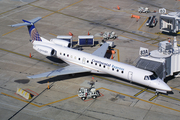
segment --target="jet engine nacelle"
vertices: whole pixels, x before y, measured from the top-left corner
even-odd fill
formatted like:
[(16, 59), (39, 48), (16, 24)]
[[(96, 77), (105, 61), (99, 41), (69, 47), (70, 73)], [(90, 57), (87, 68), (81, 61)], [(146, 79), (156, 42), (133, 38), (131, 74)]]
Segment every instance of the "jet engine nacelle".
[(46, 46), (38, 45), (34, 45), (33, 48), (40, 53), (47, 56), (55, 56), (56, 54), (56, 50), (55, 50), (52, 48)]
[(71, 43), (65, 40), (60, 39), (56, 38), (54, 38), (50, 40), (52, 42), (58, 45), (60, 45), (66, 47), (70, 47)]

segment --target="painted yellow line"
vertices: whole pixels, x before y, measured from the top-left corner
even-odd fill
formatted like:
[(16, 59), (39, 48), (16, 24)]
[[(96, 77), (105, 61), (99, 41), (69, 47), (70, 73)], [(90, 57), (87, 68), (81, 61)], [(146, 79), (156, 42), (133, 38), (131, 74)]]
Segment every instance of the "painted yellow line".
[[(92, 76), (102, 79), (112, 82), (120, 84), (126, 86), (131, 87), (136, 89), (143, 90), (143, 88), (141, 88), (131, 85), (121, 82), (113, 80), (106, 78), (95, 75), (92, 75)], [(153, 92), (152, 91), (152, 93), (153, 93)], [(154, 91), (154, 93), (155, 93), (155, 92)]]
[(153, 33), (146, 31), (141, 30), (142, 27), (145, 23), (149, 17), (146, 18), (146, 19), (138, 29), (138, 31), (146, 32), (147, 33), (155, 35), (161, 35), (161, 37), (168, 38), (168, 37), (162, 34), (163, 33), (157, 34), (158, 33)]
[[(42, 17), (42, 19), (47, 17), (55, 13), (56, 12), (52, 13), (51, 13), (47, 15)], [(32, 6), (33, 6), (33, 5), (32, 4)], [(35, 7), (35, 6), (34, 5), (34, 7)]]
[(94, 39), (103, 39), (103, 37), (94, 37)]
[(22, 27), (19, 27), (13, 30), (2, 35), (3, 36), (4, 36), (15, 31), (24, 27), (25, 26), (20, 26)]
[(134, 95), (136, 97), (142, 93), (147, 90), (147, 88), (142, 90), (141, 91)]
[(80, 1), (74, 3), (68, 6), (58, 10), (58, 12), (67, 8), (74, 5), (83, 1), (84, 0), (80, 0)]
[[(138, 87), (128, 84), (121, 82), (113, 80), (106, 78), (95, 75), (92, 75), (95, 77), (106, 80), (112, 82), (126, 86), (130, 87), (141, 90), (146, 90), (144, 91), (154, 94), (156, 93), (153, 91), (152, 91)], [(159, 94), (159, 96), (161, 96), (172, 99), (178, 101), (180, 101), (180, 99), (168, 96), (163, 94)]]
[(31, 6), (39, 8), (44, 9), (48, 11), (49, 11), (53, 12), (41, 18), (45, 18), (55, 13), (59, 13), (58, 12), (67, 8), (78, 3), (84, 1), (82, 0), (79, 1), (74, 3), (61, 9), (60, 9), (57, 11), (50, 10), (42, 7), (30, 4), (28, 5), (32, 5)]
[(1, 48), (0, 49), (0, 50), (4, 51), (18, 55), (28, 58), (36, 60), (47, 63), (52, 64), (57, 66), (59, 65), (48, 61), (47, 61), (36, 58), (32, 57), (30, 58), (29, 56), (22, 54), (18, 53), (8, 50)]
[(58, 36), (56, 34), (50, 33), (48, 33), (54, 36)]
[[(97, 90), (104, 89), (104, 90), (108, 90), (108, 91), (116, 93), (122, 95), (136, 99), (137, 99), (144, 102), (152, 104), (158, 106), (169, 109), (175, 111), (180, 112), (180, 110), (175, 109), (162, 105), (148, 101), (143, 99), (139, 98), (129, 95), (122, 93), (116, 91), (101, 87), (102, 88), (98, 88)], [(41, 105), (42, 106), (32, 103), (29, 104), (36, 106), (37, 107), (42, 107), (53, 104), (59, 102), (70, 99), (76, 97), (77, 97), (77, 95), (73, 95), (75, 96), (71, 96), (63, 99), (61, 99), (47, 104)], [(7, 94), (1, 92), (1, 94), (2, 94), (15, 99), (28, 103), (29, 103), (29, 102), (18, 98)]]
[(140, 42), (144, 43), (145, 44), (151, 45), (157, 47), (159, 46), (148, 43), (135, 39), (125, 36), (121, 35), (120, 36), (130, 39)]
[(102, 6), (98, 6), (100, 7), (111, 11), (116, 12), (117, 12), (117, 11), (110, 9)]
[[(84, 0), (80, 0), (80, 1), (74, 3), (70, 5), (58, 10), (59, 11), (51, 11), (54, 12), (42, 17), (42, 19), (47, 17), (55, 13), (65, 9), (80, 2)], [(19, 27), (9, 32), (2, 35), (3, 36), (4, 36), (17, 30), (25, 26), (20, 26), (22, 27)], [(46, 9), (44, 8), (30, 4), (27, 4), (33, 6), (33, 7), (37, 7), (42, 9)], [(49, 10), (48, 9), (48, 11), (49, 11)]]
[[(132, 13), (136, 11), (129, 11), (119, 10), (115, 10), (101, 6), (98, 7), (100, 7), (114, 12), (123, 12), (131, 14), (134, 14)], [(148, 16), (138, 15), (139, 16), (143, 17), (147, 17)]]
[(162, 94), (158, 94), (164, 97), (166, 97), (170, 99), (177, 100), (175, 101), (180, 101), (180, 99), (169, 96)]
[[(42, 107), (53, 104), (59, 102), (70, 99), (76, 97), (77, 97), (77, 95), (73, 95), (75, 96), (72, 96), (62, 99), (56, 101), (46, 104), (42, 105), (38, 105), (34, 103), (30, 103), (30, 104), (35, 106), (38, 107)], [(23, 100), (21, 99), (8, 94), (1, 92), (1, 94), (2, 94), (9, 97), (19, 100), (23, 102), (29, 103), (29, 101)]]
[(146, 19), (138, 29), (139, 31), (145, 23), (149, 17), (146, 18)]
[[(0, 14), (1, 15), (14, 10), (20, 8), (18, 7), (22, 7), (28, 5), (29, 3), (27, 4), (25, 4), (12, 9), (1, 13)], [(34, 0), (36, 1), (30, 2), (33, 3), (38, 1), (40, 0)]]
[(120, 58), (119, 49), (114, 48), (116, 51), (117, 49), (117, 52), (118, 62), (120, 62)]
[(119, 94), (129, 97), (140, 100), (141, 101), (155, 105), (161, 107), (175, 111), (180, 112), (180, 110), (175, 109), (162, 105), (155, 103), (142, 99), (129, 95), (122, 93), (112, 90), (105, 88), (101, 88), (112, 92)]
[(148, 100), (151, 101), (158, 97), (158, 95), (157, 95), (153, 96), (153, 97)]
[[(19, 100), (23, 102), (30, 103), (28, 102), (30, 101), (26, 101), (16, 97), (9, 95), (5, 93), (1, 92), (1, 94), (5, 95), (12, 98)], [(37, 107), (42, 107), (38, 105), (33, 103), (31, 103), (29, 104), (33, 105)]]
[(78, 96), (79, 95), (75, 95), (73, 96), (72, 96), (62, 99), (56, 101), (46, 104), (42, 105), (41, 107), (42, 107), (53, 104), (59, 102), (73, 98)]
[(180, 91), (180, 89), (172, 87), (170, 88), (173, 89)]

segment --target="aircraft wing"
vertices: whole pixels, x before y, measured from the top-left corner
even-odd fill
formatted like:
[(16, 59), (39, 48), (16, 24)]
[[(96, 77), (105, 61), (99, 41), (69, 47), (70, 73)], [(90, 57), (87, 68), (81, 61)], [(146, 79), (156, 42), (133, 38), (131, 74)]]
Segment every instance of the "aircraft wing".
[(92, 54), (100, 57), (104, 57), (106, 52), (109, 45), (108, 43), (104, 43), (102, 46), (92, 53)]
[(72, 74), (77, 73), (90, 72), (91, 70), (86, 68), (80, 67), (82, 66), (72, 65), (68, 65), (70, 66), (66, 66), (66, 67), (51, 71), (40, 74), (35, 75), (31, 76), (29, 76), (27, 77), (31, 79), (40, 78), (44, 78), (45, 76), (45, 78), (57, 76), (62, 75)]

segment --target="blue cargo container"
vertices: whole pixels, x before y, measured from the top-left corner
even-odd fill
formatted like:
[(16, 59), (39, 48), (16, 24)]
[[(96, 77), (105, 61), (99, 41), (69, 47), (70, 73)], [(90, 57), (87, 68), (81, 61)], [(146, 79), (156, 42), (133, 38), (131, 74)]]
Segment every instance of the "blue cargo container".
[(94, 44), (94, 36), (93, 35), (90, 35), (86, 36), (78, 36), (78, 45), (81, 46), (93, 46)]

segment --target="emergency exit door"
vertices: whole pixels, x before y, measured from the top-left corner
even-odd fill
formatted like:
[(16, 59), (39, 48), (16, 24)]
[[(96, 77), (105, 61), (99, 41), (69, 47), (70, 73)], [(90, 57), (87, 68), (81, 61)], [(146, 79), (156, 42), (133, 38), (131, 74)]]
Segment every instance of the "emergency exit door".
[(83, 57), (82, 62), (84, 64), (85, 64), (86, 58)]
[(133, 72), (129, 71), (128, 74), (128, 79), (131, 81), (133, 81)]

